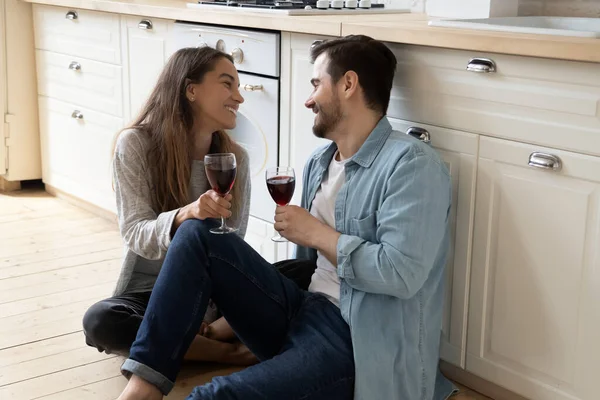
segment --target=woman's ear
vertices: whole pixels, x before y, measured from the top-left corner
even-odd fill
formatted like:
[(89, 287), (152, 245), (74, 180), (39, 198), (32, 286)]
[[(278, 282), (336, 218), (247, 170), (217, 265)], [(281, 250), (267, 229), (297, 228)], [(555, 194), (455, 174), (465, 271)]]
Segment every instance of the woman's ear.
[(186, 85), (186, 95), (187, 99), (191, 102), (194, 102), (196, 98), (198, 90), (196, 86), (192, 83), (190, 83)]

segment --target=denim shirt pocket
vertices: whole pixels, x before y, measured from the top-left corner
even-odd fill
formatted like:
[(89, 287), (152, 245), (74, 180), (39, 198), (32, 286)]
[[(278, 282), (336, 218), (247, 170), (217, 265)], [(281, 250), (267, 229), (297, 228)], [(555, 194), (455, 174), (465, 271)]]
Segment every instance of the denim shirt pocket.
[(378, 212), (376, 211), (367, 216), (363, 218), (351, 218), (349, 222), (349, 231), (350, 235), (357, 236), (369, 242), (376, 243), (377, 222), (378, 218)]

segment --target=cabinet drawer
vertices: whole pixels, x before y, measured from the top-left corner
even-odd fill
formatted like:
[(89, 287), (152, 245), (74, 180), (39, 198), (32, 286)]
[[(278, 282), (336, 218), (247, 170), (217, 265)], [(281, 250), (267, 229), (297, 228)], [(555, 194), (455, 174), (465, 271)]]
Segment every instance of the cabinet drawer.
[(38, 94), (72, 103), (101, 112), (120, 117), (123, 115), (122, 78), (122, 67), (81, 58), (40, 50), (36, 51), (37, 64)]
[(37, 49), (48, 50), (68, 55), (85, 58), (115, 64), (121, 64), (119, 15), (99, 12), (50, 6), (34, 5), (34, 17), (35, 45)]
[[(440, 49), (428, 47), (389, 44), (399, 60), (389, 111), (390, 116), (415, 121), (541, 145), (600, 155), (600, 64), (567, 61)], [(497, 71), (486, 73), (471, 72), (466, 69), (473, 57), (493, 60)]]
[[(40, 127), (42, 151), (43, 177), (44, 182), (83, 200), (108, 210), (114, 210), (114, 195), (112, 189), (112, 175), (111, 166), (114, 137), (123, 125), (122, 119), (53, 99), (39, 96)], [(80, 118), (75, 117), (80, 114)]]

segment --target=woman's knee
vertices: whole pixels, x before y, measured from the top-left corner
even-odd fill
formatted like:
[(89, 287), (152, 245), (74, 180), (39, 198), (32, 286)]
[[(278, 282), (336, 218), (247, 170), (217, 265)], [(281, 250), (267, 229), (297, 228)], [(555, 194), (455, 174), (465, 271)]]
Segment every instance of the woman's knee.
[(85, 336), (86, 344), (108, 354), (114, 353), (121, 354), (128, 352), (129, 348), (123, 348), (118, 339), (114, 321), (112, 305), (103, 300), (92, 305), (86, 312), (83, 317), (83, 332)]

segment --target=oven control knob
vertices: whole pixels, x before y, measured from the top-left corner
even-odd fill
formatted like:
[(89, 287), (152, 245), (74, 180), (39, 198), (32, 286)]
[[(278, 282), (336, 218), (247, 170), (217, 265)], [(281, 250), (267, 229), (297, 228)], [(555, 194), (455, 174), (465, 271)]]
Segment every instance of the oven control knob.
[(331, 8), (338, 9), (342, 9), (344, 4), (344, 1), (342, 0), (331, 0)]
[(316, 7), (319, 9), (328, 9), (329, 7), (329, 0), (317, 0)]
[(358, 0), (346, 0), (345, 3), (345, 8), (352, 9), (356, 9), (358, 5)]
[(371, 0), (360, 0), (359, 3), (359, 8), (363, 8), (367, 9), (371, 8)]
[(242, 63), (244, 59), (244, 55), (242, 50), (239, 48), (234, 48), (230, 54), (233, 59), (235, 63), (240, 64)]
[(225, 42), (221, 39), (219, 39), (216, 44), (216, 49), (222, 52), (225, 52)]

